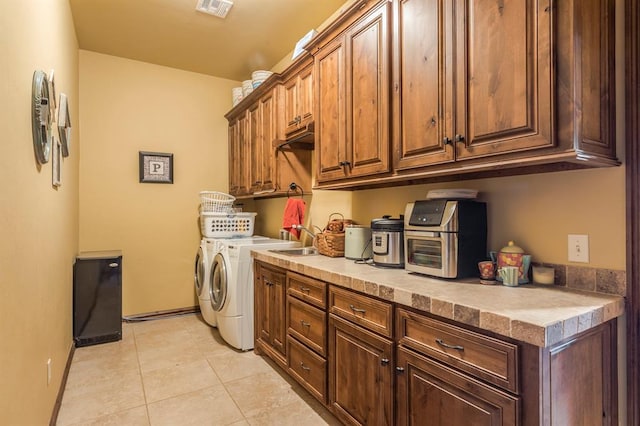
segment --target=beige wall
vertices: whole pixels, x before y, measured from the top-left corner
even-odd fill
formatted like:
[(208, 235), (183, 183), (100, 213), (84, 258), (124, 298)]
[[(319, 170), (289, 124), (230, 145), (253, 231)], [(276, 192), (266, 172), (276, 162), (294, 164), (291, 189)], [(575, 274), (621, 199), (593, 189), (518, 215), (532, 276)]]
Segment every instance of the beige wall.
[[(0, 158), (0, 283), (0, 425), (48, 425), (72, 342), (72, 267), (77, 248), (79, 138), (77, 130), (78, 104), (77, 45), (68, 0), (2, 0), (0, 4), (0, 127), (2, 134), (2, 154)], [(56, 92), (68, 95), (73, 128), (71, 155), (62, 164), (63, 185), (56, 189), (52, 186), (52, 161), (38, 167), (34, 154), (30, 116), (32, 76), (37, 68), (46, 72), (55, 69)], [(52, 381), (47, 385), (47, 361), (52, 358)]]
[[(228, 184), (227, 122), (223, 116), (231, 107), (231, 89), (237, 82), (81, 50), (80, 55), (81, 132), (83, 140), (80, 174), (80, 250), (119, 249), (123, 250), (123, 315), (129, 315), (198, 305), (193, 285), (194, 260), (200, 238), (198, 219), (199, 192), (203, 190), (226, 191)], [(138, 151), (174, 153), (174, 184), (139, 183)]]

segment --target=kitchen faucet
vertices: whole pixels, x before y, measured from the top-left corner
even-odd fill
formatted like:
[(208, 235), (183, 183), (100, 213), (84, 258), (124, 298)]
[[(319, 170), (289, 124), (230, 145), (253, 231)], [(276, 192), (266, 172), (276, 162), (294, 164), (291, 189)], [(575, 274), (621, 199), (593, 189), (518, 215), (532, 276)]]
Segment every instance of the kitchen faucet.
[(292, 226), (297, 230), (300, 231), (304, 231), (312, 237), (312, 240), (317, 235), (302, 225), (300, 224)]

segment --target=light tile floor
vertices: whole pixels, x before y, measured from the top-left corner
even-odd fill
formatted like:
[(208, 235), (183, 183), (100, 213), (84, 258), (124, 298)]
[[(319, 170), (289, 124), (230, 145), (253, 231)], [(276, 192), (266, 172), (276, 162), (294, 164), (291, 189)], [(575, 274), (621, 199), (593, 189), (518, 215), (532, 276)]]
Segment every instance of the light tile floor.
[(153, 426), (170, 425), (336, 425), (340, 424), (324, 407), (270, 361), (249, 351), (241, 353), (224, 343), (217, 330), (204, 323), (199, 315), (194, 314), (143, 322), (123, 324), (123, 337), (121, 341), (76, 349), (71, 366), (57, 422), (57, 426), (80, 425), (149, 425)]

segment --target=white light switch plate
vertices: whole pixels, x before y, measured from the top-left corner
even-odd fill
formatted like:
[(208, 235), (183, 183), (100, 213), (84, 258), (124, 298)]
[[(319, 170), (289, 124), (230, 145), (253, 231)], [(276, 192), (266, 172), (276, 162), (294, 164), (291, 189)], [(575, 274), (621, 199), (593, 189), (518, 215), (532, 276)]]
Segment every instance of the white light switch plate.
[(588, 235), (582, 235), (568, 234), (568, 260), (572, 262), (576, 262), (589, 263), (589, 248)]

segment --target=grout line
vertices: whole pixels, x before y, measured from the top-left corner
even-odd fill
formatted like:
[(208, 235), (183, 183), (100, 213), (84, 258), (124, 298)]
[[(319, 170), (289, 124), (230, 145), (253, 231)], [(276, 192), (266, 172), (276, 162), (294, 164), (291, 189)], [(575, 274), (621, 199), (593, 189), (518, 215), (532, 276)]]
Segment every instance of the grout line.
[(132, 327), (131, 333), (133, 337), (134, 341), (133, 346), (136, 354), (136, 358), (142, 386), (142, 390), (145, 403), (145, 408), (147, 416), (147, 421), (150, 426), (151, 424), (151, 418), (149, 410), (149, 404), (147, 398), (145, 387), (145, 383), (143, 373), (141, 367), (140, 361), (137, 344), (137, 340), (135, 331), (135, 327)]

